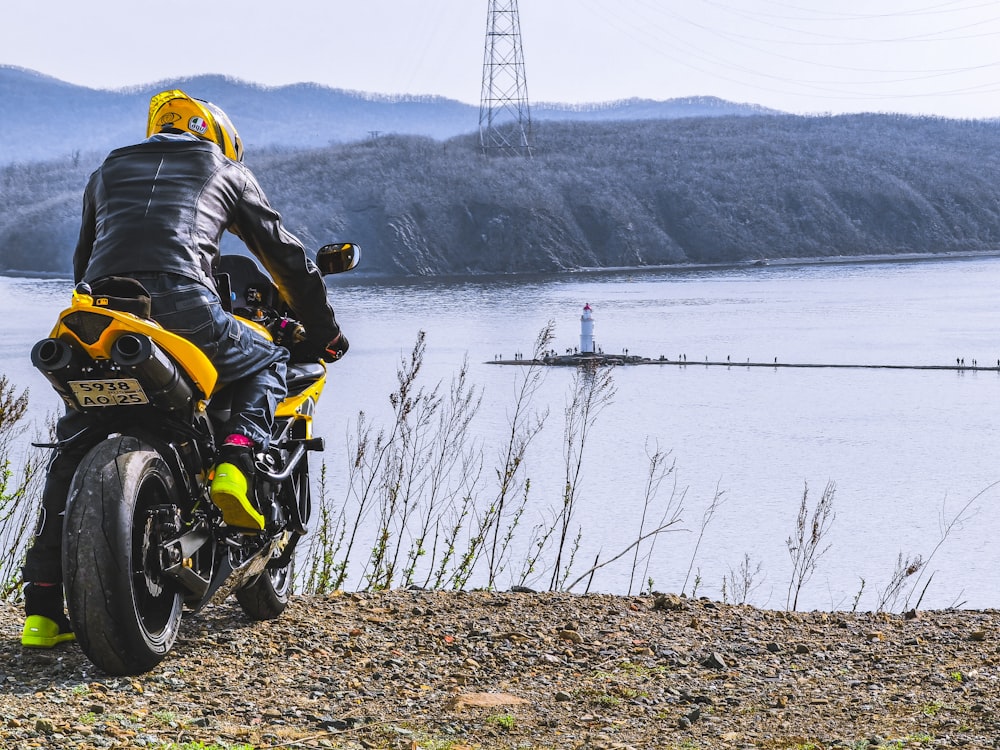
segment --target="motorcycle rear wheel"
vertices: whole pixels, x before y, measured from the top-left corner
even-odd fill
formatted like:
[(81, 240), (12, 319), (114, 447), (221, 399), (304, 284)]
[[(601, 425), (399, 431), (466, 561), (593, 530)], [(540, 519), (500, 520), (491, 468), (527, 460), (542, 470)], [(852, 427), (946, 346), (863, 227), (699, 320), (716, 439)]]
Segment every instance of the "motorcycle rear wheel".
[(287, 607), (292, 590), (294, 567), (294, 557), (283, 567), (269, 567), (249, 583), (236, 591), (235, 596), (243, 611), (250, 619), (259, 621), (277, 618)]
[[(274, 619), (281, 615), (287, 607), (293, 589), (294, 569), (294, 555), (285, 566), (276, 567), (273, 562), (258, 576), (247, 584), (236, 590), (235, 597), (248, 618), (258, 621)], [(303, 522), (308, 524), (310, 509), (310, 493), (308, 464), (304, 461), (283, 488), (286, 502), (297, 504)], [(289, 541), (286, 535), (285, 543)]]
[(132, 675), (147, 672), (162, 660), (175, 642), (181, 620), (183, 601), (176, 584), (162, 575), (157, 550), (157, 529), (147, 511), (154, 506), (177, 503), (178, 492), (167, 463), (151, 446), (133, 436), (119, 436), (107, 439), (93, 448), (79, 465), (71, 487), (64, 522), (63, 545), (63, 566), (69, 616), (81, 648), (93, 663), (111, 675)]

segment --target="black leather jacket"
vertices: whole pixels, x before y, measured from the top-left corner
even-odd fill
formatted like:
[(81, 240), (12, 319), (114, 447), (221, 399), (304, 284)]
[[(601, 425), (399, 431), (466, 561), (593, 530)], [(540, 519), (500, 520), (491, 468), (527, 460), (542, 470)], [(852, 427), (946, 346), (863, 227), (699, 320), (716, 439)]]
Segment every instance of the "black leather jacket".
[(75, 282), (142, 272), (168, 272), (195, 279), (214, 289), (213, 273), (219, 258), (219, 243), (225, 229), (237, 235), (258, 258), (306, 330), (309, 340), (318, 344), (329, 342), (340, 332), (332, 309), (326, 300), (326, 286), (316, 266), (307, 257), (300, 241), (281, 226), (280, 216), (271, 206), (250, 169), (226, 157), (215, 144), (188, 136), (159, 136), (141, 143), (112, 151), (90, 178), (84, 194), (82, 224), (74, 258)]

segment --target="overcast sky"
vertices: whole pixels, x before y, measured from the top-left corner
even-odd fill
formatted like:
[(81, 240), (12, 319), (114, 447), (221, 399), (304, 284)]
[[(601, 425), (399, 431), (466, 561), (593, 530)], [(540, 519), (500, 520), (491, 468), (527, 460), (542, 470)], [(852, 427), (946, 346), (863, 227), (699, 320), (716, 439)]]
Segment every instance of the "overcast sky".
[[(1000, 3), (992, 0), (522, 0), (518, 1), (528, 93), (532, 102), (587, 103), (638, 97), (657, 99), (707, 95), (799, 113), (874, 111), (964, 117), (1000, 117)], [(435, 94), (477, 105), (480, 98), (488, 0), (222, 0), (192, 4), (138, 3), (133, 0), (8, 2), (0, 27), (0, 64), (14, 65), (92, 88), (115, 88), (201, 74), (222, 74), (266, 85), (313, 81), (331, 87), (385, 94)]]

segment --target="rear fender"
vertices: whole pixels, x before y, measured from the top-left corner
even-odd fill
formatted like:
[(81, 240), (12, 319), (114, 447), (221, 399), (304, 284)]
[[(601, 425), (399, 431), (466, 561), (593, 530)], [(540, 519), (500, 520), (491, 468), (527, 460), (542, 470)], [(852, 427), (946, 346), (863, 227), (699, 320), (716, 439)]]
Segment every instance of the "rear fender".
[(112, 344), (124, 333), (132, 332), (146, 335), (168, 354), (188, 375), (204, 396), (211, 396), (217, 384), (217, 372), (207, 356), (195, 345), (186, 339), (163, 328), (155, 322), (129, 313), (95, 305), (93, 296), (74, 291), (71, 306), (61, 312), (57, 323), (50, 334), (50, 338), (63, 340), (80, 349), (93, 361), (110, 360)]

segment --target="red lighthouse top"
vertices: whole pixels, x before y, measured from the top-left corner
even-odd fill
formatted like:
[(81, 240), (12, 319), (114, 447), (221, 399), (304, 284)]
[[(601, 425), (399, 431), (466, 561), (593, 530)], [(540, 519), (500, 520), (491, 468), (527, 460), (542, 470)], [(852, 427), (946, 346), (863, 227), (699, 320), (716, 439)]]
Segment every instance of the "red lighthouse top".
[(589, 303), (586, 303), (584, 309), (586, 311), (591, 311), (591, 307), (590, 307)]

